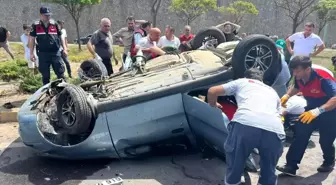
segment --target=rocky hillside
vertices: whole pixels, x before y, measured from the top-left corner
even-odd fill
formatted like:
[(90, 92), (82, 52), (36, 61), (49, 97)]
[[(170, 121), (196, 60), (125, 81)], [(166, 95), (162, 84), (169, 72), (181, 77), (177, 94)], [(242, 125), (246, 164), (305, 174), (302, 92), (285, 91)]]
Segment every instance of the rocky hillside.
[[(97, 29), (101, 18), (106, 17), (112, 19), (112, 23), (113, 31), (117, 31), (121, 27), (125, 26), (125, 18), (129, 15), (133, 15), (138, 19), (146, 19), (151, 20), (150, 9), (150, 4), (152, 0), (104, 0), (101, 4), (85, 10), (81, 19), (80, 26), (80, 32), (82, 37)], [(276, 34), (280, 36), (284, 36), (291, 32), (291, 21), (285, 16), (283, 11), (276, 10), (275, 6), (271, 0), (249, 0), (256, 5), (260, 12), (258, 16), (249, 18), (243, 23), (241, 32), (271, 34)], [(22, 23), (30, 23), (39, 18), (39, 8), (42, 3), (38, 0), (0, 0), (0, 25), (6, 26), (12, 33), (14, 40), (19, 40), (19, 37), (22, 32)], [(176, 27), (178, 31), (182, 31), (185, 22), (175, 14), (168, 11), (170, 0), (163, 0), (163, 4), (157, 17), (158, 27), (163, 28), (167, 25), (171, 25)], [(56, 5), (50, 5), (53, 12), (53, 18), (65, 20), (70, 42), (76, 38), (76, 33), (74, 24), (71, 17), (64, 8)], [(218, 24), (226, 21), (224, 17), (215, 12), (209, 12), (208, 14), (201, 17), (194, 21), (191, 25), (194, 32), (205, 27)], [(324, 40), (330, 45), (336, 42), (336, 23), (334, 22), (328, 26), (328, 35)], [(218, 0), (222, 4), (226, 4), (234, 0)], [(315, 21), (313, 16), (306, 19)]]

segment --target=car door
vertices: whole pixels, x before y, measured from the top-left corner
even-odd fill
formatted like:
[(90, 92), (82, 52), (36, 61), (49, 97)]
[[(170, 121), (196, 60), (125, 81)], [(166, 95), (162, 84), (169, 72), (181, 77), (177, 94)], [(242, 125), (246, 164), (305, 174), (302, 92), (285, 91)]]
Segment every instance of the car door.
[(227, 136), (228, 131), (227, 130), (227, 124), (230, 122), (226, 115), (222, 113), (220, 109), (212, 107), (203, 101), (196, 97), (193, 97), (187, 94), (183, 94), (183, 101), (186, 115), (191, 129), (194, 135), (198, 141), (203, 142), (207, 145), (213, 149), (217, 150), (219, 152), (224, 154), (224, 142)]

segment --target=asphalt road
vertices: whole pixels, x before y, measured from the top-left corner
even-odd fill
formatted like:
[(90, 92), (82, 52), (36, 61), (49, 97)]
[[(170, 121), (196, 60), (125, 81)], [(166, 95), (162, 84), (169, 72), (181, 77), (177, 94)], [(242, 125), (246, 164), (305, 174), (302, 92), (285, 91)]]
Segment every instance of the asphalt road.
[[(215, 158), (208, 160), (202, 159), (201, 154), (195, 154), (180, 150), (173, 150), (174, 155), (158, 156), (154, 156), (150, 158), (138, 160), (114, 160), (108, 159), (77, 161), (72, 161), (49, 159), (38, 156), (37, 152), (23, 145), (18, 137), (17, 128), (17, 123), (10, 124), (0, 124), (0, 185), (93, 185), (104, 180), (118, 176), (124, 178), (124, 185), (222, 185), (225, 171), (225, 164), (220, 160)], [(313, 141), (307, 151), (299, 172), (299, 177), (293, 178), (279, 177), (279, 185), (336, 185), (336, 170), (329, 174), (320, 174), (316, 173), (316, 169), (321, 162), (321, 152), (318, 143), (318, 136), (313, 136)], [(250, 174), (252, 179), (253, 184), (257, 184), (257, 174)], [(284, 163), (284, 155), (280, 161), (280, 163)]]

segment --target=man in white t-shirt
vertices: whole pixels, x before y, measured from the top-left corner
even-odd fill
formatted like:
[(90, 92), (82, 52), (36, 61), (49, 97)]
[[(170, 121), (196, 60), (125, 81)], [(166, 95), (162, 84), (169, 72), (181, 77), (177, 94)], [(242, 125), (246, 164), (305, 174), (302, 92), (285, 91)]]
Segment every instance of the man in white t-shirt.
[[(64, 21), (58, 20), (57, 22), (61, 29), (61, 33), (62, 33), (61, 37), (64, 39), (66, 47), (69, 48), (68, 46), (67, 35), (66, 29), (64, 27)], [(71, 69), (70, 62), (69, 64), (68, 56), (63, 54), (63, 52), (61, 52), (62, 54), (62, 56), (61, 56), (65, 65), (66, 66), (69, 78), (72, 78)], [(61, 49), (62, 50), (63, 50), (62, 46)]]
[[(292, 54), (292, 57), (300, 55), (313, 57), (317, 55), (324, 50), (325, 46), (325, 45), (319, 36), (313, 33), (314, 31), (315, 26), (313, 23), (309, 22), (305, 24), (304, 31), (302, 32), (298, 32), (292, 35), (286, 39), (286, 43), (288, 51)], [(292, 48), (291, 43), (292, 41), (294, 44), (294, 48)], [(317, 50), (314, 49), (317, 47)]]
[(222, 85), (211, 87), (208, 91), (208, 103), (214, 107), (221, 107), (217, 100), (218, 96), (229, 96), (234, 95), (237, 102), (238, 108), (231, 121), (228, 126), (229, 134), (225, 142), (224, 147), (226, 154), (227, 167), (225, 181), (225, 185), (239, 184), (244, 170), (246, 159), (256, 147), (262, 157), (260, 163), (261, 171), (258, 184), (276, 184), (277, 180), (275, 169), (277, 163), (283, 151), (283, 145), (281, 140), (285, 138), (285, 134), (283, 124), (281, 118), (281, 110), (280, 99), (275, 90), (263, 83), (263, 73), (259, 70), (254, 68), (246, 71), (245, 78), (232, 81)]
[(30, 60), (30, 50), (28, 45), (29, 41), (29, 34), (31, 31), (31, 27), (26, 24), (23, 24), (24, 35), (23, 33), (20, 37), (21, 41), (23, 44), (25, 51), (25, 60), (26, 58), (28, 65), (29, 70), (30, 68), (33, 72), (37, 72), (36, 71), (35, 69), (38, 67), (38, 62), (36, 53), (36, 49), (34, 50), (34, 54), (36, 58), (36, 61), (34, 62)]
[(167, 26), (165, 32), (165, 36), (162, 36), (160, 39), (158, 43), (158, 47), (162, 48), (165, 47), (172, 47), (178, 49), (180, 45), (180, 41), (179, 38), (174, 35), (175, 29), (173, 27), (169, 26)]

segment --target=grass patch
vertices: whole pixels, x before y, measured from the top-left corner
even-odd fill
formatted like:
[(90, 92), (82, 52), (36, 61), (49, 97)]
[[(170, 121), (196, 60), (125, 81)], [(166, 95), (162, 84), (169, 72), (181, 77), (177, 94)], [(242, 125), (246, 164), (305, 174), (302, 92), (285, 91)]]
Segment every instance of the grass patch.
[[(78, 49), (78, 45), (70, 44), (69, 43), (69, 47), (68, 58), (70, 62), (78, 63), (88, 59), (90, 59), (93, 57), (87, 49), (86, 45), (82, 45), (82, 51), (79, 51)], [(11, 50), (16, 58), (19, 59), (24, 60), (24, 48), (22, 44), (23, 43), (10, 43), (10, 46)], [(123, 47), (115, 46), (113, 46), (113, 48), (115, 52), (115, 54), (118, 60), (121, 61), (121, 53), (123, 53)], [(0, 62), (3, 61), (7, 61), (11, 60), (10, 56), (2, 49), (0, 49)]]

